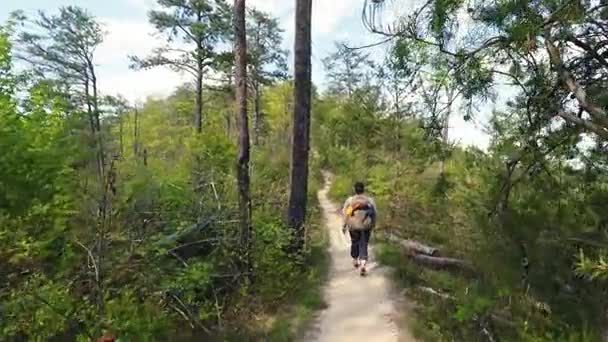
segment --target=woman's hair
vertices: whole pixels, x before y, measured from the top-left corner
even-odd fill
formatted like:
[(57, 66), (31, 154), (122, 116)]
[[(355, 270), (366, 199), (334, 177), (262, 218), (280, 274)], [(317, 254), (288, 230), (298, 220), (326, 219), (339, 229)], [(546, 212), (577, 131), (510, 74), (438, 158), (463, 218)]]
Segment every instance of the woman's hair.
[(363, 183), (361, 182), (356, 182), (354, 186), (355, 193), (357, 194), (361, 194), (365, 191), (365, 187)]

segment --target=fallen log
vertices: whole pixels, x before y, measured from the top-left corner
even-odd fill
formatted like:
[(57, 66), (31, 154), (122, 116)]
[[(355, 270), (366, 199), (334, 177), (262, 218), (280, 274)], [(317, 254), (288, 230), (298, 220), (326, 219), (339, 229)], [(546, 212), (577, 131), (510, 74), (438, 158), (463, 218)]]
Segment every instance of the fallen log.
[(429, 267), (437, 269), (448, 269), (453, 268), (460, 269), (469, 271), (473, 271), (473, 267), (465, 261), (459, 259), (442, 257), (436, 257), (425, 255), (419, 254), (414, 255), (410, 255), (411, 259), (418, 264)]
[(399, 245), (404, 253), (406, 255), (416, 263), (421, 265), (436, 269), (455, 269), (467, 271), (467, 272), (474, 273), (474, 269), (472, 265), (464, 260), (439, 256), (439, 249), (434, 247), (429, 246), (414, 240), (403, 239), (397, 236), (388, 234), (384, 237), (389, 241), (390, 241)]
[(181, 242), (186, 242), (193, 239), (198, 234), (199, 234), (209, 227), (210, 227), (213, 221), (212, 218), (206, 222), (199, 223), (193, 224), (185, 229), (181, 230), (175, 232), (170, 235), (164, 237), (156, 243), (160, 247), (172, 247)]
[(439, 252), (440, 251), (436, 248), (424, 245), (416, 241), (408, 240), (404, 240), (400, 242), (401, 246), (416, 253), (431, 256), (437, 256)]
[(422, 254), (430, 256), (437, 256), (439, 253), (439, 249), (437, 248), (426, 245), (414, 240), (402, 239), (396, 236), (390, 236), (390, 235), (386, 237), (390, 241), (397, 243), (412, 255), (418, 254)]
[(432, 288), (423, 286), (418, 286), (417, 289), (421, 291), (446, 300), (451, 300), (455, 299), (450, 295), (442, 292), (440, 292)]

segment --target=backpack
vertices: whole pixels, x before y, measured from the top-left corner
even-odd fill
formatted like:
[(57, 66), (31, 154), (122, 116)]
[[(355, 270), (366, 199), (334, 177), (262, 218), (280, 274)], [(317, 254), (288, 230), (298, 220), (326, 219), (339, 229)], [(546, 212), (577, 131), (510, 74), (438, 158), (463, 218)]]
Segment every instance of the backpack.
[(357, 195), (352, 198), (350, 205), (346, 209), (346, 223), (350, 230), (365, 230), (372, 229), (375, 224), (375, 211), (371, 203), (367, 197), (362, 195)]

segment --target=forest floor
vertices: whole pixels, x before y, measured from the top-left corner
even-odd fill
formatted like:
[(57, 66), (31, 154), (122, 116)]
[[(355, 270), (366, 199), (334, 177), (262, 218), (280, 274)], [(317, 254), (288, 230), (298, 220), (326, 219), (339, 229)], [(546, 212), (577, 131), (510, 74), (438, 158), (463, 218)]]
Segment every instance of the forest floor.
[(340, 209), (327, 197), (331, 186), (331, 177), (327, 176), (325, 187), (318, 192), (319, 203), (323, 212), (327, 232), (326, 236), (330, 239), (329, 248), (331, 259), (331, 267), (328, 280), (324, 289), (324, 296), (328, 307), (319, 314), (312, 327), (305, 336), (304, 341), (329, 341), (333, 342), (348, 341), (383, 342), (416, 342), (404, 321), (408, 320), (406, 306), (399, 298), (391, 283), (390, 276), (390, 269), (379, 264), (374, 257), (374, 248), (370, 248), (370, 260), (368, 264), (368, 274), (365, 278), (360, 276), (358, 270), (353, 267), (349, 252), (349, 239), (347, 235), (342, 234), (341, 225)]

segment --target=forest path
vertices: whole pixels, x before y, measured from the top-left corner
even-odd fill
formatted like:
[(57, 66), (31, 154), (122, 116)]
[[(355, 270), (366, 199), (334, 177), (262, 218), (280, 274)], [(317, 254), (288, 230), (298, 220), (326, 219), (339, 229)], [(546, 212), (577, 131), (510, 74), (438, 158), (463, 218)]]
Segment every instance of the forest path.
[(416, 342), (409, 331), (400, 331), (397, 323), (403, 321), (398, 310), (399, 305), (391, 285), (389, 270), (375, 261), (373, 248), (370, 249), (370, 260), (368, 264), (368, 274), (365, 278), (360, 276), (358, 270), (354, 268), (349, 254), (350, 242), (348, 236), (341, 232), (342, 220), (339, 214), (339, 208), (327, 198), (331, 183), (331, 176), (326, 173), (326, 184), (318, 193), (319, 202), (323, 212), (327, 234), (330, 240), (329, 250), (332, 263), (328, 280), (325, 286), (324, 293), (328, 308), (321, 312), (313, 328), (309, 331), (304, 340), (308, 342), (316, 341), (339, 342), (343, 341), (384, 342)]

